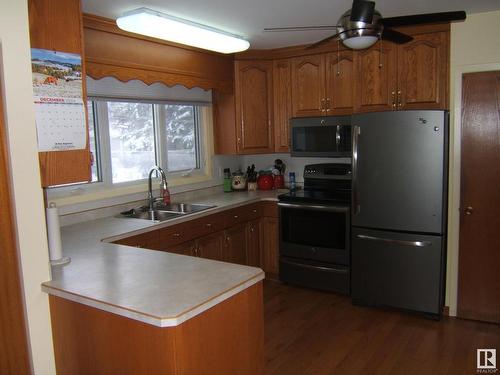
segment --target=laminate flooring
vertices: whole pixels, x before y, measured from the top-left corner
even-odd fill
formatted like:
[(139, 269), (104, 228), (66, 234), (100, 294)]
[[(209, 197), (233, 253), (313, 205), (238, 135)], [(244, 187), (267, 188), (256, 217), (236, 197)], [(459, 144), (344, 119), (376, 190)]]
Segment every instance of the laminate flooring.
[(487, 348), (497, 348), (497, 367), (500, 367), (500, 325), (444, 317), (441, 321), (433, 321), (411, 313), (357, 306), (352, 305), (349, 297), (291, 286), (267, 280), (264, 285), (265, 329), (265, 375), (286, 375), (327, 374), (352, 375), (356, 374), (421, 375), (468, 375), (477, 374), (476, 361), (476, 349)]

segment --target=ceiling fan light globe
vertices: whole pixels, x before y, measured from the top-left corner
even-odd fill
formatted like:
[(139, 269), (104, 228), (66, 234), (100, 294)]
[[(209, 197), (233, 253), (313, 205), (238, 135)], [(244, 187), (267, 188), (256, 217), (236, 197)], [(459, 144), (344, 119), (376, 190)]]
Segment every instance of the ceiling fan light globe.
[(353, 36), (355, 37), (348, 38), (343, 40), (343, 44), (347, 47), (353, 49), (365, 49), (370, 47), (375, 44), (378, 40), (378, 36)]

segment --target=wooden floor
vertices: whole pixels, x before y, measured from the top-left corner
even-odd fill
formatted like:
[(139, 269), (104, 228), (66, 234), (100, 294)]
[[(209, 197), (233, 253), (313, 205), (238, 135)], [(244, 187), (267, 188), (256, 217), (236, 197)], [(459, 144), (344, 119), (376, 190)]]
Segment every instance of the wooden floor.
[(354, 306), (348, 297), (288, 286), (277, 282), (266, 281), (264, 289), (265, 313), (265, 347), (266, 375), (337, 374), (341, 375), (362, 374), (432, 375), (436, 374), (469, 375), (476, 374), (476, 348), (497, 348), (497, 359), (500, 355), (500, 325), (449, 318), (437, 322), (407, 313)]

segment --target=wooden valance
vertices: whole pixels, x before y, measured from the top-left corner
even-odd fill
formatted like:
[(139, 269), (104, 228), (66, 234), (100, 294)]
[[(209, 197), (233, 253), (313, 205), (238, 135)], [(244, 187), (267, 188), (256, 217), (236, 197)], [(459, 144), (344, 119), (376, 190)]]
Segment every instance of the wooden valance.
[(233, 55), (225, 55), (167, 42), (123, 31), (117, 27), (115, 21), (110, 19), (88, 14), (83, 15), (86, 73), (96, 80), (110, 75), (123, 82), (137, 79), (149, 84), (160, 82), (170, 86), (180, 84), (188, 88), (199, 87), (206, 90), (213, 89), (222, 92), (229, 93), (233, 91), (234, 80)]

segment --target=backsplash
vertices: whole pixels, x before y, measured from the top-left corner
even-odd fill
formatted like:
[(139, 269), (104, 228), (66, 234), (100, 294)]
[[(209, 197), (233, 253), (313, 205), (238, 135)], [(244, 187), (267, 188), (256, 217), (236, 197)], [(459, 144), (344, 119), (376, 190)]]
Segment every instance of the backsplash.
[[(273, 166), (276, 159), (281, 159), (286, 165), (285, 181), (288, 182), (288, 172), (296, 172), (296, 181), (299, 186), (303, 184), (303, 171), (305, 165), (319, 163), (351, 163), (351, 158), (333, 158), (291, 157), (290, 154), (282, 153), (280, 154), (268, 154), (237, 156), (216, 155), (213, 159), (213, 178), (209, 181), (202, 183), (170, 187), (173, 201), (181, 201), (185, 200), (192, 201), (202, 196), (222, 191), (222, 170), (229, 167), (233, 173), (237, 168), (245, 171), (246, 167), (255, 164), (257, 171)], [(132, 194), (62, 206), (59, 209), (61, 226), (65, 226), (111, 216), (146, 203), (146, 192)], [(159, 194), (156, 190), (155, 195)]]
[(291, 157), (290, 154), (283, 153), (281, 154), (273, 154), (247, 155), (242, 157), (242, 163), (244, 167), (255, 164), (257, 171), (274, 165), (274, 161), (277, 159), (281, 159), (286, 166), (285, 177), (285, 181), (288, 181), (288, 172), (295, 172), (296, 176), (296, 180), (299, 184), (303, 184), (303, 174), (304, 166), (309, 164), (324, 163), (338, 163), (347, 164), (351, 163), (351, 158), (325, 158), (303, 157)]

